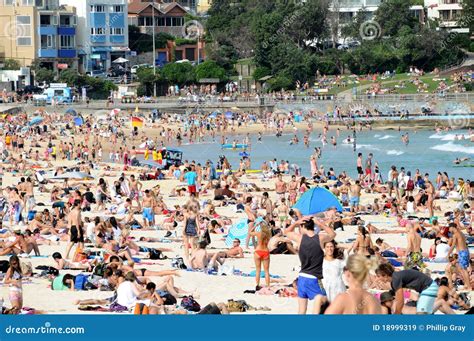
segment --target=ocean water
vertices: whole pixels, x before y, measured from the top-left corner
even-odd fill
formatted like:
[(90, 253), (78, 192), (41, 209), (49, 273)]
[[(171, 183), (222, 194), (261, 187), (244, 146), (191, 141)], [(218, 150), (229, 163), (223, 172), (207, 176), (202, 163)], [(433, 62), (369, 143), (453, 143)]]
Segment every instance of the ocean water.
[[(344, 141), (348, 136), (352, 137), (352, 131), (342, 130), (337, 141), (337, 148), (333, 147), (330, 143), (324, 146), (318, 138), (318, 133), (314, 132), (310, 138), (310, 147), (306, 148), (303, 143), (303, 132), (297, 133), (300, 143), (295, 145), (289, 144), (294, 134), (287, 134), (278, 138), (274, 135), (264, 135), (261, 142), (257, 142), (256, 136), (251, 137), (252, 143), (249, 152), (253, 169), (259, 169), (264, 161), (276, 158), (279, 162), (283, 159), (299, 165), (302, 169), (304, 175), (309, 175), (310, 171), (309, 159), (315, 147), (322, 147), (322, 156), (318, 161), (318, 165), (323, 165), (327, 171), (332, 166), (337, 173), (346, 170), (350, 176), (356, 176), (356, 163), (357, 153), (363, 153), (364, 160), (369, 153), (373, 153), (374, 160), (378, 162), (384, 180), (392, 164), (399, 168), (403, 166), (407, 170), (411, 170), (413, 175), (417, 168), (423, 173), (427, 172), (434, 178), (438, 171), (446, 171), (449, 176), (460, 177), (467, 179), (474, 178), (474, 167), (456, 167), (453, 163), (456, 157), (469, 157), (473, 159), (464, 163), (474, 165), (474, 143), (470, 142), (467, 130), (453, 131), (437, 134), (433, 131), (408, 132), (410, 139), (409, 145), (405, 145), (401, 140), (401, 136), (405, 131), (369, 131), (357, 132), (357, 148), (355, 153), (351, 142)], [(216, 138), (216, 143), (209, 138), (204, 143), (196, 144), (184, 144), (178, 148), (184, 152), (183, 159), (192, 160), (203, 163), (209, 159), (216, 162), (219, 155), (225, 155), (229, 160), (234, 168), (238, 167), (240, 158), (239, 151), (225, 150), (220, 149), (220, 138)], [(244, 135), (228, 136), (229, 144), (235, 139), (241, 143)], [(455, 140), (456, 134), (465, 136), (466, 140)], [(328, 135), (328, 142), (330, 136), (336, 135), (336, 131), (330, 131)]]

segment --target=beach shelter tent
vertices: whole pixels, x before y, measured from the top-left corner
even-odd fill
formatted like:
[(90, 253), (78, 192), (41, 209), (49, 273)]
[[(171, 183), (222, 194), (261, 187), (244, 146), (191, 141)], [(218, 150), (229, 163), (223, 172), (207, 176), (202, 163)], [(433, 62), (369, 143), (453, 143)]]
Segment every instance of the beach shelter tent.
[[(243, 219), (235, 224), (231, 226), (231, 227), (227, 236), (225, 242), (228, 247), (232, 246), (234, 238), (235, 239), (239, 239), (241, 242), (241, 244), (244, 244), (246, 240), (248, 233), (248, 228), (247, 219)], [(263, 218), (259, 217), (255, 222), (255, 224), (260, 224), (263, 220)], [(259, 228), (257, 225), (256, 229), (258, 232)], [(252, 241), (251, 239), (249, 245), (252, 245)]]
[(39, 123), (43, 122), (44, 118), (39, 116), (35, 116), (37, 117), (34, 117), (30, 120), (28, 124), (31, 126), (38, 124), (41, 124)]
[(66, 114), (70, 114), (74, 116), (77, 116), (77, 113), (75, 109), (70, 108), (66, 110)]
[(319, 187), (314, 187), (305, 192), (293, 207), (299, 210), (302, 215), (311, 215), (323, 212), (332, 207), (336, 207), (336, 209), (341, 213), (343, 209), (341, 203), (335, 195), (325, 188)]

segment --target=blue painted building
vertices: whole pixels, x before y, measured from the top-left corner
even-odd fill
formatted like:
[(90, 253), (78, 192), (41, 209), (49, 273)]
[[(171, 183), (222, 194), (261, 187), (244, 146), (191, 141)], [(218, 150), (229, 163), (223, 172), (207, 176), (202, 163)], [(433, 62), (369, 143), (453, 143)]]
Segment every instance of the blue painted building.
[(56, 69), (63, 69), (70, 68), (77, 69), (78, 65), (78, 52), (76, 46), (76, 32), (77, 18), (75, 8), (71, 6), (60, 5), (58, 0), (36, 0), (37, 7), (38, 23), (36, 35), (38, 43), (37, 46), (37, 57), (44, 67)]
[(128, 21), (127, 17), (128, 9), (128, 0), (60, 0), (62, 4), (67, 4), (76, 7), (78, 20), (77, 31), (77, 42), (79, 62), (79, 70), (83, 72), (88, 72), (96, 70), (100, 70), (107, 71), (111, 66), (113, 61), (121, 57), (126, 58), (129, 52), (128, 43)]

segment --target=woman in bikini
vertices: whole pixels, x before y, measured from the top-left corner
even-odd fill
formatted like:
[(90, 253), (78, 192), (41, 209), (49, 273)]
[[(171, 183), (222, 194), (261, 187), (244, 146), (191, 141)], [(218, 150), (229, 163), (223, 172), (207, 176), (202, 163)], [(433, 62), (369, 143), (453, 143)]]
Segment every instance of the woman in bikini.
[(359, 226), (358, 231), (357, 238), (349, 252), (353, 250), (356, 254), (360, 254), (366, 256), (370, 256), (369, 252), (369, 248), (373, 248), (372, 239), (371, 241), (370, 235), (364, 226)]
[(9, 267), (5, 275), (4, 284), (9, 285), (9, 297), (12, 307), (13, 311), (17, 314), (21, 311), (23, 305), (22, 286), (22, 272), (19, 259), (16, 255), (10, 257), (9, 262)]
[(270, 273), (269, 269), (270, 265), (270, 252), (268, 247), (268, 243), (271, 237), (271, 228), (265, 223), (260, 223), (260, 232), (249, 232), (249, 234), (257, 238), (257, 245), (254, 254), (254, 258), (256, 269), (256, 289), (257, 291), (261, 289), (260, 282), (262, 262), (265, 276), (266, 287), (270, 287)]
[[(250, 237), (252, 236), (252, 232), (254, 232), (255, 226), (255, 221), (257, 217), (257, 213), (255, 209), (253, 209), (252, 204), (253, 199), (250, 195), (246, 198), (244, 210), (247, 215), (248, 221), (247, 219), (248, 229), (248, 235), (247, 233), (245, 248), (248, 249), (249, 247)], [(253, 237), (252, 239), (254, 247), (255, 245), (255, 241)]]

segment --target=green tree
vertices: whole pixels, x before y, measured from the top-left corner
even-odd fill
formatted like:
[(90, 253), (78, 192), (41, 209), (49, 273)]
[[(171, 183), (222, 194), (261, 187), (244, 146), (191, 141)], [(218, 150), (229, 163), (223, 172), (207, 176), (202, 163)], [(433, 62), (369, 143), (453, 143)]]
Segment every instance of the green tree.
[(196, 66), (195, 70), (196, 80), (200, 81), (198, 80), (205, 78), (216, 78), (222, 81), (226, 80), (226, 70), (215, 62), (208, 60), (210, 61), (205, 61), (197, 66)]
[(39, 68), (35, 73), (35, 75), (36, 81), (41, 82), (50, 83), (54, 81), (55, 76), (55, 72), (52, 70), (51, 70), (44, 68)]
[(415, 30), (419, 25), (418, 19), (415, 17), (410, 9), (411, 4), (411, 0), (387, 0), (381, 3), (381, 4), (375, 13), (375, 20), (380, 26), (382, 32), (381, 36), (396, 36), (402, 27), (406, 26), (413, 30)]
[(13, 59), (5, 59), (3, 69), (6, 70), (19, 70), (21, 66), (19, 62), (17, 60)]
[(70, 69), (65, 69), (60, 72), (59, 77), (59, 81), (63, 83), (67, 83), (69, 87), (70, 86), (77, 86), (78, 82), (80, 76), (76, 70)]
[(271, 69), (267, 67), (263, 66), (264, 67), (257, 67), (254, 71), (252, 76), (254, 80), (258, 81), (259, 80), (264, 77), (267, 76), (271, 75)]
[(185, 62), (183, 63), (170, 63), (165, 65), (162, 69), (162, 74), (165, 80), (171, 83), (181, 85), (193, 83), (196, 79), (195, 74), (195, 70), (191, 63)]
[(347, 22), (345, 22), (341, 29), (341, 36), (345, 38), (351, 38), (359, 41), (361, 38), (360, 34), (361, 28), (364, 22), (368, 21), (370, 13), (364, 8), (361, 8), (353, 18)]
[(137, 77), (140, 84), (140, 86), (138, 90), (137, 89), (138, 95), (146, 95), (148, 96), (153, 94), (154, 86), (160, 79), (160, 75), (158, 74), (154, 75), (153, 68), (139, 68), (137, 71)]
[(462, 27), (468, 27), (471, 35), (474, 33), (474, 0), (462, 0), (462, 8), (461, 17), (459, 21), (459, 25)]

